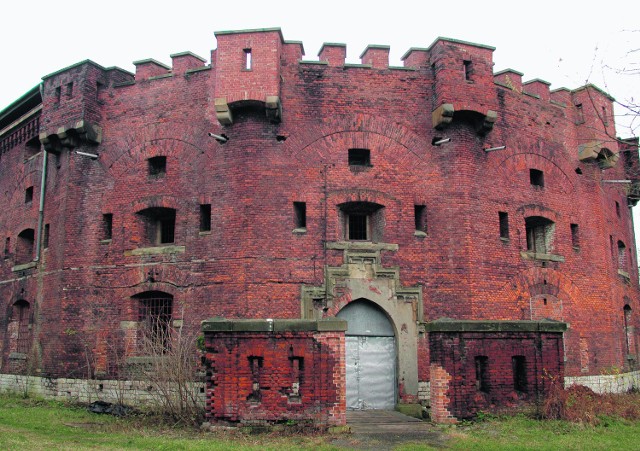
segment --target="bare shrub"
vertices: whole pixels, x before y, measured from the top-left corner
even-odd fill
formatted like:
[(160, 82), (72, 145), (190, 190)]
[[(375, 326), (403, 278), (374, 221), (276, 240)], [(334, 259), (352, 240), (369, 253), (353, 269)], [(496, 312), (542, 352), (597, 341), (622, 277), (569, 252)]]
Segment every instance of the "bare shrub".
[(142, 323), (139, 331), (140, 352), (142, 356), (135, 367), (133, 376), (140, 379), (147, 385), (154, 407), (158, 409), (156, 413), (160, 414), (177, 423), (186, 424), (198, 424), (204, 419), (204, 403), (200, 389), (203, 379), (199, 353), (196, 345), (197, 339), (197, 333), (188, 333), (184, 327), (174, 327), (171, 322), (160, 316)]
[(634, 392), (618, 394), (598, 394), (586, 387), (579, 385), (573, 385), (565, 389), (558, 384), (552, 383), (543, 407), (543, 419), (557, 419), (592, 425), (597, 425), (610, 418), (614, 418), (630, 420), (640, 420), (640, 394)]

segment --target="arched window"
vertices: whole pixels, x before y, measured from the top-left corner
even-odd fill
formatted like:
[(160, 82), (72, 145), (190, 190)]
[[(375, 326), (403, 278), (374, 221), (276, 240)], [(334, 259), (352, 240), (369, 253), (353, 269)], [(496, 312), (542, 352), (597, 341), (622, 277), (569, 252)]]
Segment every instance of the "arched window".
[(34, 240), (35, 234), (34, 229), (26, 229), (19, 233), (18, 238), (16, 245), (16, 263), (27, 263), (33, 261), (33, 256)]
[(24, 300), (18, 300), (13, 304), (12, 321), (15, 325), (15, 348), (16, 352), (25, 354), (29, 352), (31, 344), (30, 315), (30, 303)]
[(555, 228), (555, 223), (552, 221), (546, 218), (538, 216), (534, 216), (525, 218), (525, 223), (527, 243), (527, 251), (544, 254), (551, 253), (553, 243)]
[(170, 347), (172, 312), (173, 295), (159, 291), (149, 291), (133, 296), (133, 298), (138, 304), (138, 312), (139, 330), (141, 334), (139, 342), (140, 348), (145, 354), (152, 354), (156, 355), (166, 352)]

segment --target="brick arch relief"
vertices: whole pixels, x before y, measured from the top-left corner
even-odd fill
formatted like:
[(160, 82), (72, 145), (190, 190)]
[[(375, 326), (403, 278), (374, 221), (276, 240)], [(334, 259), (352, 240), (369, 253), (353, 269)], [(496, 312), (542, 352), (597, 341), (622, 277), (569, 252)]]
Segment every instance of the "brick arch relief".
[(505, 183), (512, 186), (519, 187), (531, 184), (530, 181), (530, 169), (542, 171), (544, 175), (544, 188), (546, 192), (555, 193), (569, 194), (574, 192), (574, 184), (567, 172), (568, 162), (561, 156), (553, 160), (549, 157), (538, 153), (515, 150), (511, 151), (507, 150), (502, 152), (510, 152), (506, 155), (498, 155), (500, 152), (495, 152), (493, 157), (490, 153), (489, 158), (496, 158), (496, 164), (489, 164), (492, 173), (488, 176), (497, 183)]
[(197, 167), (196, 161), (203, 163), (210, 158), (211, 152), (207, 153), (207, 149), (213, 146), (215, 141), (208, 137), (204, 126), (198, 127), (191, 124), (184, 124), (153, 122), (136, 128), (131, 132), (123, 137), (112, 142), (107, 141), (104, 143), (105, 151), (100, 161), (115, 180), (120, 179), (125, 174), (135, 171), (138, 166), (149, 158), (161, 155), (179, 159), (181, 167)]
[(411, 130), (398, 124), (373, 116), (359, 114), (348, 118), (332, 120), (317, 127), (305, 129), (288, 137), (282, 145), (282, 151), (274, 156), (273, 164), (281, 164), (283, 154), (288, 156), (288, 160), (295, 159), (297, 166), (301, 164), (307, 167), (315, 167), (334, 162), (336, 152), (345, 152), (346, 162), (346, 150), (350, 148), (362, 148), (371, 149), (374, 166), (376, 160), (383, 161), (390, 166), (399, 165), (411, 167), (419, 167), (423, 177), (429, 177), (432, 171), (435, 176), (439, 168), (432, 164), (429, 152), (431, 146), (425, 139), (417, 135)]
[[(574, 308), (574, 304), (583, 300), (584, 296), (570, 278), (550, 268), (535, 267), (525, 270), (515, 276), (496, 293), (494, 302), (501, 302), (502, 320), (528, 320), (539, 321), (544, 320), (565, 321), (568, 316), (567, 311)], [(490, 308), (490, 305), (486, 305), (480, 309)], [(477, 313), (481, 315), (487, 314), (480, 311)]]

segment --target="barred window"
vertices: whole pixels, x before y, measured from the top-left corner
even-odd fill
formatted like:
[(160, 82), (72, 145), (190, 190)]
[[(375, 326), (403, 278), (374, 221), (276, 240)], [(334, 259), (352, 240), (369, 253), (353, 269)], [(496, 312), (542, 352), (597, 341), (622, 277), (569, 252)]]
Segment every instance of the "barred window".
[(19, 300), (13, 304), (13, 320), (17, 323), (16, 346), (16, 352), (25, 354), (29, 352), (31, 341), (30, 318), (30, 304), (24, 300)]
[(140, 345), (142, 350), (146, 353), (162, 353), (166, 351), (170, 348), (172, 309), (173, 296), (164, 292), (156, 291), (149, 291), (134, 296), (133, 298), (138, 301), (138, 320), (140, 325), (141, 337)]

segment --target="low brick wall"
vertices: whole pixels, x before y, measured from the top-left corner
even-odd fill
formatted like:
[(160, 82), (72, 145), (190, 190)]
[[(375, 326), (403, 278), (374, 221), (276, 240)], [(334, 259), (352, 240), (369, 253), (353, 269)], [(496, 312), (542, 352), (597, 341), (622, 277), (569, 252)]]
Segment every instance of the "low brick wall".
[(563, 333), (567, 324), (558, 322), (510, 321), (468, 321), (438, 320), (426, 325), (429, 332), (431, 382), (430, 387), (431, 417), (433, 421), (441, 423), (455, 423), (461, 419), (472, 418), (481, 410), (512, 406), (524, 401), (534, 401), (545, 394), (553, 379), (561, 384), (564, 376)]
[(347, 327), (346, 321), (334, 319), (322, 320), (214, 320), (203, 321), (206, 352), (206, 415), (210, 423), (262, 424), (287, 421), (310, 422), (317, 426), (333, 426), (346, 424), (346, 399), (345, 346), (344, 333)]

